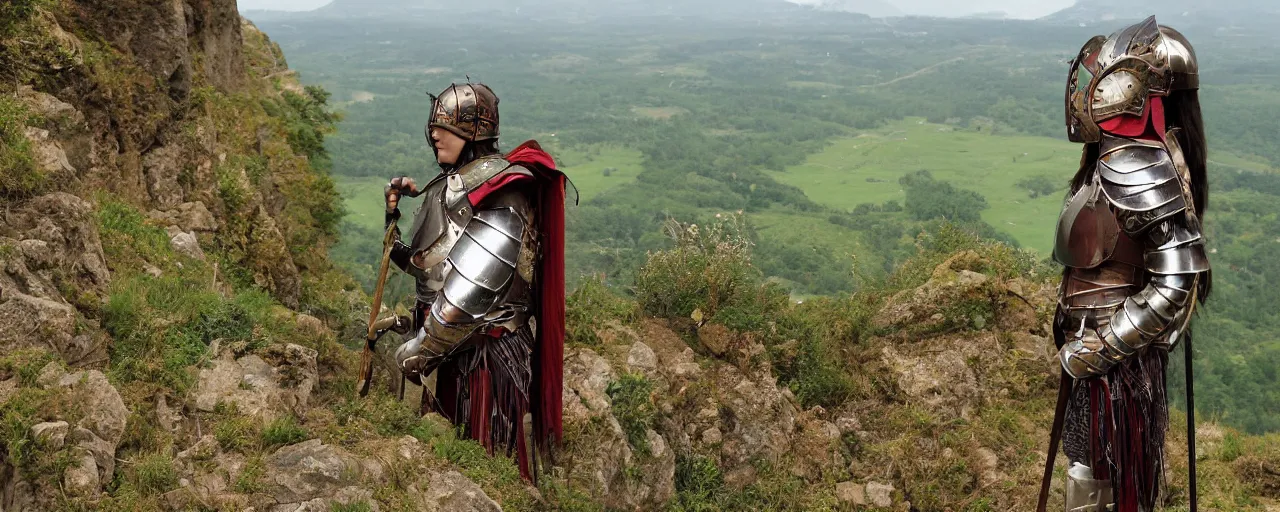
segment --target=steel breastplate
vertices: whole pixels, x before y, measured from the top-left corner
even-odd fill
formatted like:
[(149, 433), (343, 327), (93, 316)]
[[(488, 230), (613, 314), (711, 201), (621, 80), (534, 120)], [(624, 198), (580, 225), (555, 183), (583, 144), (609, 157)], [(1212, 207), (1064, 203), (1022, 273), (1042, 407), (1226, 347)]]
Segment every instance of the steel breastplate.
[(1077, 190), (1068, 200), (1060, 216), (1055, 238), (1054, 259), (1065, 266), (1075, 268), (1093, 268), (1110, 259), (1115, 250), (1117, 241), (1121, 234), (1119, 223), (1106, 196), (1102, 191), (1098, 175), (1095, 171), (1086, 185)]

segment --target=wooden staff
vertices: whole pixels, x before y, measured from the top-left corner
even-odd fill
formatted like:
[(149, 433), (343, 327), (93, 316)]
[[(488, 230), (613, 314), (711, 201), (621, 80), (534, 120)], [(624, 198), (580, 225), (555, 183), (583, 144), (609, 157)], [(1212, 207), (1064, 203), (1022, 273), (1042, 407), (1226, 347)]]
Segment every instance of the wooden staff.
[(371, 306), (366, 342), (361, 358), (360, 374), (357, 389), (360, 396), (366, 396), (369, 391), (373, 374), (373, 360), (375, 345), (379, 335), (377, 325), (377, 318), (381, 308), (385, 284), (388, 276), (393, 239), (397, 223), (389, 223), (383, 240), (384, 248)]

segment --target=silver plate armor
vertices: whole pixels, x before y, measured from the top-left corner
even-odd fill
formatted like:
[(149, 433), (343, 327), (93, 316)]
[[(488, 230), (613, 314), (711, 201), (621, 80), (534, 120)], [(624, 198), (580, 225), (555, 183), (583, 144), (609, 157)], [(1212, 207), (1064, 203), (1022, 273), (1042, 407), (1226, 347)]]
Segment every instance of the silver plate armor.
[(1165, 350), (1172, 348), (1190, 318), (1201, 273), (1210, 270), (1197, 216), (1192, 206), (1187, 172), (1174, 136), (1168, 137), (1168, 144), (1101, 135), (1101, 153), (1095, 173), (1068, 200), (1059, 223), (1054, 256), (1068, 268), (1060, 295), (1059, 314), (1064, 316), (1066, 342), (1060, 351), (1061, 364), (1072, 377), (1083, 378), (1106, 374), (1116, 364), (1151, 346)]
[(485, 157), (472, 162), (455, 174), (446, 175), (440, 193), (425, 200), (416, 225), (415, 241), (430, 240), (426, 245), (417, 245), (411, 262), (429, 277), (427, 284), (435, 298), (418, 335), (398, 350), (396, 356), (402, 370), (414, 380), (430, 372), (443, 358), (459, 348), (474, 334), (493, 327), (502, 327), (514, 330), (528, 320), (528, 294), (536, 252), (531, 208), (523, 192), (506, 188), (491, 192), (479, 206), (471, 203), (470, 194), (498, 175), (531, 174), (528, 170), (497, 157)]
[(432, 310), (433, 316), (443, 323), (469, 323), (482, 319), (496, 304), (509, 287), (513, 278), (525, 228), (525, 221), (513, 207), (478, 211), (448, 256), (447, 261), (451, 269), (444, 282), (442, 300), (438, 300)]

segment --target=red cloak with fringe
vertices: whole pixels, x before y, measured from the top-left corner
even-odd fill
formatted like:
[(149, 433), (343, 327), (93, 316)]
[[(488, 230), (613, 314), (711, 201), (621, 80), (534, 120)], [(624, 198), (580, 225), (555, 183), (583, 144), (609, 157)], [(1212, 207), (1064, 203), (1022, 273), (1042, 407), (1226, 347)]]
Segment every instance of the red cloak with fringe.
[[(504, 156), (509, 162), (529, 169), (534, 175), (500, 174), (471, 193), (469, 198), (473, 206), (495, 191), (514, 185), (529, 188), (535, 213), (540, 251), (534, 282), (536, 332), (530, 364), (532, 373), (526, 402), (519, 390), (511, 389), (510, 382), (497, 379), (487, 363), (481, 363), (466, 375), (458, 361), (450, 361), (441, 366), (437, 375), (437, 399), (443, 414), (455, 423), (459, 423), (458, 413), (466, 414), (464, 429), (467, 436), (480, 442), (491, 456), (500, 440), (495, 440), (490, 419), (493, 411), (508, 411), (514, 418), (514, 446), (508, 446), (508, 457), (513, 447), (523, 479), (535, 481), (539, 459), (549, 460), (563, 438), (562, 409), (565, 300), (564, 261), (564, 209), (567, 179), (556, 167), (552, 157), (531, 139)], [(523, 416), (526, 411), (532, 414), (533, 458), (527, 445)], [(470, 398), (466, 411), (458, 411), (459, 399)], [(467, 389), (458, 389), (459, 384), (465, 385)]]

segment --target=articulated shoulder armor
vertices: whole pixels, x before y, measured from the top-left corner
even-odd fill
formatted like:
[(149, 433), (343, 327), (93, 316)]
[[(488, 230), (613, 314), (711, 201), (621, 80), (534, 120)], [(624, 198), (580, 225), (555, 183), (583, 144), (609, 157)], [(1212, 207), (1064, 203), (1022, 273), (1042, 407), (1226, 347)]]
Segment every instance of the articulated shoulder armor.
[(1058, 324), (1068, 339), (1060, 354), (1064, 366), (1071, 375), (1078, 378), (1105, 374), (1116, 364), (1150, 346), (1171, 349), (1189, 322), (1201, 273), (1210, 270), (1198, 218), (1192, 204), (1188, 173), (1175, 137), (1169, 136), (1167, 145), (1154, 141), (1126, 139), (1103, 134), (1097, 170), (1070, 196), (1059, 220), (1054, 257), (1067, 268), (1060, 293)]
[[(447, 176), (439, 195), (427, 198), (433, 203), (423, 206), (439, 213), (426, 212), (420, 239), (432, 241), (420, 248), (410, 262), (428, 275), (427, 285), (436, 294), (424, 326), (417, 338), (400, 349), (397, 356), (402, 368), (412, 374), (425, 375), (433, 365), (459, 347), (473, 334), (497, 326), (513, 331), (527, 323), (529, 316), (529, 296), (536, 253), (532, 208), (524, 191), (514, 185), (486, 191), (486, 186), (506, 178), (533, 174), (528, 170), (498, 157), (485, 157), (472, 162), (455, 173)], [(440, 227), (436, 228), (432, 218), (439, 218)]]
[(1169, 154), (1163, 145), (1155, 142), (1125, 139), (1104, 135), (1097, 170), (1102, 189), (1111, 203), (1117, 210), (1117, 218), (1125, 232), (1134, 235), (1141, 233), (1157, 222), (1186, 209), (1190, 192), (1189, 185), (1182, 182)]

